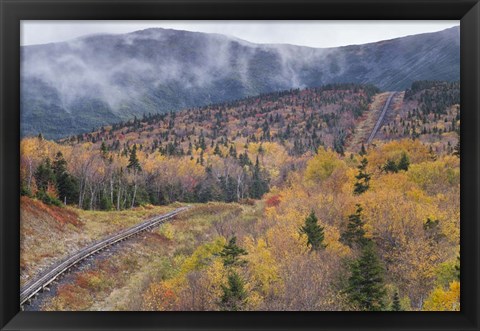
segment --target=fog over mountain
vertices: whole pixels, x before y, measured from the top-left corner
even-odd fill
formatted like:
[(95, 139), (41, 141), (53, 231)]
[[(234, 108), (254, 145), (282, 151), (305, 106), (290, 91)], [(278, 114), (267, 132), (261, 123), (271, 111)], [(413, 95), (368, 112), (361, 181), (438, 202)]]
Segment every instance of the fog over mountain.
[(95, 127), (149, 113), (165, 112), (226, 101), (278, 90), (319, 86), (324, 84), (341, 82), (372, 83), (384, 90), (403, 90), (416, 80), (459, 80), (460, 64), (460, 45), (459, 26), (439, 32), (417, 35), (369, 44), (323, 49), (280, 44), (274, 45), (256, 44), (223, 35), (161, 29), (149, 29), (121, 35), (94, 35), (65, 42), (21, 47), (21, 127), (23, 136), (43, 133), (46, 138), (56, 138), (88, 131)]

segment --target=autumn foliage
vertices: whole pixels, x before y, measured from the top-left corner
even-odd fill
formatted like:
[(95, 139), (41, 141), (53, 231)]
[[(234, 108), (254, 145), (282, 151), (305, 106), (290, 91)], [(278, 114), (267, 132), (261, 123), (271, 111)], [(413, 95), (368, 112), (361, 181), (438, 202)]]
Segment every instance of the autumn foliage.
[[(430, 94), (412, 89), (405, 98), (409, 104), (421, 107), (415, 113), (402, 112), (396, 123), (405, 123), (405, 133), (398, 133), (389, 123), (377, 141), (361, 149), (361, 155), (349, 150), (346, 143), (375, 91), (369, 87), (342, 86), (302, 90), (269, 95), (172, 114), (152, 115), (54, 143), (34, 137), (22, 139), (21, 184), (33, 197), (39, 189), (35, 176), (36, 169), (49, 157), (52, 161), (60, 150), (66, 161), (66, 170), (78, 183), (75, 205), (83, 209), (120, 210), (147, 204), (168, 204), (177, 201), (193, 204), (189, 219), (201, 214), (201, 220), (165, 226), (156, 234), (172, 249), (164, 258), (168, 260), (168, 272), (153, 272), (141, 289), (141, 303), (135, 308), (143, 310), (324, 310), (460, 310), (457, 256), (460, 249), (460, 160), (448, 146), (455, 143), (451, 134), (458, 125), (455, 110), (437, 110), (440, 104), (454, 107), (455, 96), (441, 87), (435, 87), (445, 100), (430, 105)], [(94, 286), (96, 274), (86, 274), (76, 279), (76, 291)], [(58, 183), (52, 179), (46, 191), (49, 196), (58, 196)], [(438, 133), (439, 117), (448, 124)], [(425, 134), (418, 131), (420, 120), (425, 121)], [(51, 213), (62, 207), (48, 207)]]

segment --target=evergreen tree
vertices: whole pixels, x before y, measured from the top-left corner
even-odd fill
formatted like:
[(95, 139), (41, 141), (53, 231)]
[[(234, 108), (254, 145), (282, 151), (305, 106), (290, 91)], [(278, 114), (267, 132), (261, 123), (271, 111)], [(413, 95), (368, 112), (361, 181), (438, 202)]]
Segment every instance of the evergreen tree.
[(197, 185), (195, 189), (195, 192), (199, 202), (218, 201), (223, 200), (223, 193), (221, 187), (220, 187), (217, 179), (214, 175), (210, 166), (205, 167), (206, 178)]
[(34, 176), (38, 190), (41, 191), (46, 192), (48, 188), (48, 184), (51, 183), (51, 184), (55, 184), (56, 180), (55, 175), (51, 166), (51, 162), (49, 158), (47, 157), (37, 168), (34, 174)]
[(361, 161), (360, 165), (357, 168), (359, 169), (359, 173), (354, 177), (358, 180), (357, 181), (354, 185), (354, 194), (359, 195), (363, 193), (368, 190), (369, 186), (369, 182), (371, 178), (370, 174), (366, 172), (366, 168), (368, 164), (368, 160), (364, 157)]
[(245, 166), (251, 166), (252, 164), (252, 163), (248, 156), (247, 151), (246, 149), (244, 152), (244, 153), (239, 155), (239, 162), (240, 166), (244, 167)]
[(397, 290), (394, 294), (392, 303), (390, 311), (403, 311), (402, 307), (401, 306), (399, 296)]
[(102, 141), (101, 147), (100, 149), (103, 157), (105, 157), (107, 155), (108, 151), (108, 149), (104, 141)]
[(312, 210), (305, 220), (305, 224), (300, 228), (300, 233), (307, 235), (307, 244), (311, 249), (313, 251), (317, 251), (326, 247), (327, 246), (323, 243), (324, 239), (324, 228), (318, 225), (318, 220), (316, 216), (314, 211)]
[(398, 171), (399, 170), (397, 164), (393, 161), (394, 160), (388, 159), (382, 169), (384, 171), (387, 173), (397, 173)]
[(399, 170), (409, 171), (408, 170), (410, 164), (410, 161), (406, 153), (404, 152), (403, 152), (401, 157), (398, 163), (397, 168)]
[(248, 252), (236, 244), (237, 237), (233, 236), (225, 246), (224, 244), (223, 250), (218, 254), (222, 257), (224, 266), (227, 267), (231, 267), (244, 265), (247, 262), (239, 257), (249, 254)]
[(138, 159), (136, 154), (137, 148), (135, 143), (130, 153), (129, 162), (127, 168), (136, 171), (141, 171), (141, 167)]
[(460, 158), (460, 134), (459, 130), (455, 131), (457, 132), (458, 140), (456, 146), (455, 144), (453, 155), (458, 156), (456, 157)]
[(143, 171), (142, 170), (139, 161), (136, 154), (137, 148), (135, 143), (130, 153), (129, 162), (127, 166), (128, 169), (131, 170), (133, 169), (134, 175), (134, 187), (133, 194), (131, 202), (131, 208), (133, 208), (135, 204), (135, 202), (137, 191), (137, 172)]
[(60, 200), (62, 200), (66, 204), (72, 204), (78, 200), (79, 189), (77, 179), (73, 176), (68, 173), (67, 168), (67, 163), (63, 156), (63, 154), (59, 151), (56, 155), (54, 161), (52, 165), (52, 169), (54, 173), (56, 180), (56, 185)]
[(202, 130), (200, 137), (199, 138), (199, 146), (203, 151), (205, 150), (207, 146), (206, 145), (205, 138)]
[(200, 156), (197, 163), (198, 163), (203, 166), (204, 164), (204, 149), (201, 149)]
[(460, 255), (457, 256), (457, 261), (455, 265), (455, 275), (458, 281), (460, 281)]
[(360, 310), (369, 311), (377, 311), (385, 308), (385, 303), (384, 303), (386, 292), (384, 285), (383, 275), (384, 271), (380, 261), (377, 256), (373, 242), (370, 241), (363, 249), (360, 257), (350, 265), (351, 275), (348, 280), (348, 284), (346, 290), (349, 300), (354, 306)]
[(364, 223), (361, 218), (361, 213), (363, 209), (358, 203), (356, 206), (357, 208), (355, 214), (348, 215), (348, 221), (347, 228), (345, 232), (341, 234), (340, 241), (345, 244), (352, 248), (352, 247), (357, 246), (362, 247), (369, 241), (365, 236), (366, 233), (363, 227)]
[(224, 178), (222, 176), (221, 181), (223, 186), (224, 196), (224, 201), (227, 202), (232, 202), (237, 200), (237, 186), (236, 182), (234, 178), (230, 176)]
[(221, 299), (219, 304), (220, 310), (225, 311), (239, 311), (244, 309), (245, 307), (247, 296), (247, 292), (246, 292), (243, 279), (239, 276), (237, 272), (233, 271), (228, 276), (227, 285), (222, 285), (222, 294)]
[(234, 146), (232, 144), (229, 149), (229, 155), (234, 158), (238, 157), (237, 156), (237, 152)]
[(257, 156), (255, 165), (253, 170), (251, 191), (250, 194), (252, 198), (256, 199), (260, 199), (263, 195), (265, 193), (268, 191), (268, 185), (267, 181), (263, 178), (263, 175), (260, 167), (259, 162), (258, 156)]
[(359, 153), (360, 156), (363, 156), (367, 154), (364, 144), (362, 143), (360, 152)]
[(218, 155), (218, 156), (222, 157), (222, 153), (220, 149), (219, 144), (217, 143), (214, 150), (214, 155)]

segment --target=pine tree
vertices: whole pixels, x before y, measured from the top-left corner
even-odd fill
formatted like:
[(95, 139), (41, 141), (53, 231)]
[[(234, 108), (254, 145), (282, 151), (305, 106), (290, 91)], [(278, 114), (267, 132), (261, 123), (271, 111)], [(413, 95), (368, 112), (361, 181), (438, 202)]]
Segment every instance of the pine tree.
[(237, 272), (233, 271), (228, 276), (227, 285), (221, 285), (222, 290), (222, 294), (220, 302), (219, 301), (220, 310), (225, 311), (239, 311), (244, 309), (245, 307), (247, 296), (247, 292), (246, 292), (243, 279), (239, 276)]
[(362, 143), (360, 152), (359, 153), (360, 156), (363, 156), (367, 154), (364, 144)]
[(204, 164), (204, 150), (202, 149), (200, 153), (200, 156), (197, 163), (198, 163), (203, 166)]
[(458, 135), (458, 139), (457, 143), (453, 149), (453, 155), (454, 155), (459, 158), (460, 158), (460, 135)]
[(244, 152), (244, 153), (239, 155), (239, 163), (241, 167), (250, 166), (252, 165), (252, 163), (248, 156), (247, 151), (246, 149)]
[(368, 160), (364, 157), (361, 161), (360, 165), (357, 168), (359, 169), (359, 173), (354, 177), (358, 180), (357, 181), (354, 185), (354, 194), (359, 195), (363, 193), (368, 190), (369, 186), (369, 182), (371, 178), (371, 175), (366, 172), (366, 168), (368, 164)]
[(410, 164), (410, 161), (406, 153), (404, 152), (403, 152), (401, 157), (398, 163), (397, 168), (399, 170), (409, 171), (408, 170)]
[(67, 168), (67, 163), (63, 156), (63, 154), (59, 151), (56, 155), (52, 167), (56, 180), (56, 185), (60, 200), (62, 200), (65, 204), (69, 204), (73, 203), (78, 200), (79, 189), (78, 184), (76, 178), (68, 173)]
[(307, 246), (309, 246), (312, 251), (317, 251), (326, 247), (327, 246), (323, 243), (324, 239), (324, 228), (318, 225), (318, 220), (316, 216), (314, 211), (312, 210), (305, 220), (305, 224), (300, 228), (300, 233), (307, 235)]
[(239, 257), (249, 254), (248, 252), (236, 244), (237, 237), (233, 236), (225, 246), (224, 244), (223, 250), (218, 254), (222, 257), (224, 266), (227, 267), (242, 266), (247, 262)]
[(356, 308), (366, 311), (377, 311), (385, 308), (385, 303), (384, 303), (386, 292), (384, 285), (383, 275), (384, 271), (380, 261), (377, 256), (373, 242), (369, 242), (363, 249), (360, 257), (350, 265), (351, 275), (348, 280), (348, 284), (346, 290), (349, 300)]
[(199, 145), (200, 147), (203, 151), (206, 150), (206, 144), (204, 135), (202, 130), (200, 137), (199, 138)]
[(134, 175), (134, 189), (132, 198), (131, 203), (131, 208), (133, 208), (135, 204), (135, 202), (137, 191), (137, 172), (143, 171), (142, 170), (139, 161), (137, 157), (136, 152), (137, 148), (135, 143), (130, 153), (129, 162), (127, 168), (131, 170), (132, 169), (133, 169)]
[(101, 147), (100, 149), (103, 157), (105, 157), (107, 155), (108, 151), (108, 149), (104, 141), (102, 141)]
[(381, 169), (387, 173), (397, 173), (398, 171), (399, 170), (397, 165), (393, 160), (389, 159), (388, 159), (385, 164)]
[(218, 155), (218, 156), (222, 157), (222, 153), (220, 149), (219, 144), (217, 143), (214, 150), (214, 155)]
[(455, 275), (458, 281), (460, 281), (460, 255), (457, 256), (457, 261), (455, 265)]
[(238, 157), (237, 156), (237, 152), (234, 146), (232, 144), (229, 149), (229, 155), (234, 158)]
[(48, 183), (55, 184), (56, 180), (55, 175), (51, 166), (51, 162), (49, 158), (47, 157), (37, 168), (34, 174), (34, 176), (38, 190), (41, 191), (46, 192), (48, 188)]
[(403, 311), (403, 309), (402, 309), (399, 297), (397, 290), (394, 294), (392, 303), (390, 311)]
[(252, 182), (251, 190), (250, 194), (252, 198), (256, 199), (260, 199), (263, 195), (265, 193), (268, 191), (268, 184), (264, 178), (260, 167), (258, 156), (257, 156), (255, 165), (253, 169)]
[(135, 172), (140, 171), (141, 171), (141, 167), (138, 159), (136, 154), (137, 148), (135, 143), (130, 153), (129, 162), (127, 168), (129, 169), (133, 169)]
[(348, 215), (348, 221), (347, 228), (345, 232), (341, 234), (340, 241), (345, 244), (352, 248), (352, 247), (357, 246), (362, 247), (369, 241), (365, 236), (366, 233), (363, 227), (364, 223), (361, 218), (361, 213), (363, 209), (358, 203), (356, 206), (357, 208), (355, 214)]

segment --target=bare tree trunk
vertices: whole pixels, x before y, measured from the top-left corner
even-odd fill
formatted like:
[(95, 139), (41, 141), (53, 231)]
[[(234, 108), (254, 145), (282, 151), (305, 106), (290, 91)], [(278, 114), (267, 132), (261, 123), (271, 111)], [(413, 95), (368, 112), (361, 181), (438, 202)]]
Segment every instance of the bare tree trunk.
[(91, 192), (91, 197), (89, 205), (89, 209), (92, 210), (93, 210), (94, 197), (95, 197), (96, 190), (95, 186), (92, 185)]
[(85, 179), (82, 178), (81, 181), (80, 185), (79, 200), (79, 208), (82, 208), (83, 206), (84, 199), (85, 193), (85, 185), (86, 187)]
[(111, 202), (112, 206), (114, 204), (113, 191), (113, 178), (110, 178), (110, 194)]
[(137, 188), (137, 170), (134, 170), (134, 190), (132, 199), (131, 208), (135, 207), (134, 206), (136, 196)]
[(121, 178), (119, 177), (118, 187), (117, 200), (117, 210), (120, 210), (120, 206), (121, 194), (122, 191), (121, 186)]
[(27, 182), (27, 186), (29, 191), (31, 191), (31, 184), (33, 175), (33, 171), (32, 167), (33, 169), (32, 161), (30, 160), (28, 161), (29, 167), (29, 172)]
[(136, 196), (137, 188), (137, 184), (135, 179), (134, 189), (132, 201), (131, 206), (132, 209), (134, 206)]

